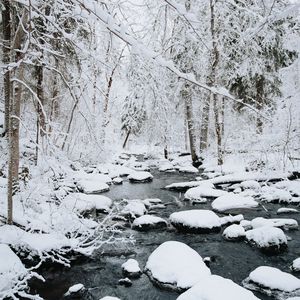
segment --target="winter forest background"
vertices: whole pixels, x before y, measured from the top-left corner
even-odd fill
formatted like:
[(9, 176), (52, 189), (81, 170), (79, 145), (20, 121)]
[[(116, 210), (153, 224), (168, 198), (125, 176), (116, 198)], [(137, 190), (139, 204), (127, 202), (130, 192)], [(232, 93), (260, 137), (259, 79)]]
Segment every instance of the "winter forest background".
[[(27, 232), (41, 232), (54, 235), (60, 232), (68, 241), (57, 247), (54, 254), (44, 249), (37, 252), (41, 263), (49, 259), (67, 265), (71, 262), (65, 256), (70, 250), (88, 255), (105, 243), (118, 241), (127, 242), (114, 225), (102, 221), (93, 227), (89, 220), (61, 209), (60, 202), (74, 189), (73, 172), (83, 169), (87, 174), (95, 173), (93, 167), (98, 166), (97, 173), (104, 173), (99, 165), (118, 164), (119, 154), (142, 154), (149, 159), (156, 159), (166, 163), (179, 153), (191, 153), (189, 167), (209, 166), (235, 169), (245, 165), (247, 171), (271, 172), (300, 172), (300, 2), (293, 0), (48, 0), (0, 0), (1, 47), (0, 52), (0, 225), (5, 223), (17, 225)], [(5, 286), (6, 290), (0, 288), (0, 296), (25, 295), (27, 281), (38, 274), (27, 270), (24, 282)], [(3, 244), (17, 245), (1, 240)], [(5, 227), (9, 236), (12, 230)]]

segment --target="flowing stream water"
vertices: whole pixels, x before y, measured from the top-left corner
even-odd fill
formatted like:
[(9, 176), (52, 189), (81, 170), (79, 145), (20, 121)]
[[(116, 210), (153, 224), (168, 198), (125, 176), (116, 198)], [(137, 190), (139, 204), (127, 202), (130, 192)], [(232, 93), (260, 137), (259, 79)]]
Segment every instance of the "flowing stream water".
[[(158, 299), (167, 300), (176, 299), (178, 295), (176, 292), (165, 290), (155, 287), (145, 273), (138, 279), (133, 279), (132, 287), (125, 287), (118, 284), (118, 280), (123, 278), (121, 266), (128, 258), (134, 258), (139, 262), (141, 269), (145, 266), (147, 259), (154, 249), (164, 242), (171, 240), (179, 241), (188, 245), (198, 252), (203, 258), (208, 256), (212, 258), (210, 266), (212, 273), (231, 279), (239, 284), (257, 267), (263, 265), (276, 267), (289, 273), (289, 267), (293, 260), (300, 256), (300, 234), (298, 230), (285, 232), (291, 239), (288, 243), (288, 251), (282, 254), (274, 256), (268, 256), (244, 242), (229, 242), (224, 240), (221, 233), (203, 234), (193, 234), (179, 233), (172, 228), (152, 230), (145, 232), (138, 232), (127, 228), (125, 234), (133, 234), (136, 241), (135, 245), (119, 245), (103, 253), (95, 253), (91, 258), (78, 260), (73, 262), (71, 268), (66, 268), (55, 265), (46, 265), (38, 271), (46, 279), (46, 283), (36, 282), (31, 283), (32, 291), (40, 294), (44, 299), (51, 300), (64, 299), (63, 295), (72, 284), (83, 283), (88, 292), (76, 299), (99, 299), (107, 295), (118, 297), (123, 300), (154, 300)], [(161, 189), (170, 183), (193, 180), (196, 175), (177, 173), (164, 173), (152, 170), (155, 179), (150, 183), (138, 183), (134, 184), (124, 181), (123, 185), (113, 186), (110, 191), (104, 194), (114, 200), (129, 199), (159, 198), (168, 206), (164, 209), (157, 209), (157, 215), (167, 219), (172, 212), (189, 209), (211, 209), (210, 201), (205, 204), (193, 204), (181, 200), (178, 192)], [(281, 206), (268, 203), (265, 207), (267, 211), (261, 207), (251, 210), (243, 211), (244, 217), (249, 220), (259, 216), (277, 218), (276, 210)], [(278, 216), (284, 218), (293, 218), (300, 222), (300, 214)], [(256, 293), (259, 298), (265, 300), (274, 299), (268, 296)]]

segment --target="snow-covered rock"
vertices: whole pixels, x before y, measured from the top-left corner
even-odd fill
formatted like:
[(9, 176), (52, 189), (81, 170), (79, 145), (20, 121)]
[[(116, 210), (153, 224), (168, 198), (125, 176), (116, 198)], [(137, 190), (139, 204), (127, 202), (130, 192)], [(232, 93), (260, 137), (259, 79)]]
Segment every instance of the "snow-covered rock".
[(222, 226), (230, 224), (240, 223), (244, 218), (245, 217), (241, 214), (237, 214), (239, 215), (232, 216), (232, 215), (221, 217), (220, 218), (221, 224)]
[(187, 173), (199, 173), (199, 170), (198, 169), (191, 165), (188, 165), (184, 166), (180, 166), (178, 170), (180, 171), (178, 172)]
[(279, 208), (277, 211), (277, 214), (292, 214), (299, 213), (299, 210), (298, 210), (294, 208), (289, 208), (281, 207), (283, 208)]
[(188, 189), (184, 195), (184, 198), (188, 200), (200, 200), (204, 202), (206, 202), (206, 199), (204, 198), (216, 198), (227, 194), (227, 192), (225, 191), (215, 189), (213, 184), (209, 182), (193, 188)]
[(111, 177), (105, 174), (93, 173), (87, 173), (83, 171), (77, 171), (79, 172), (74, 172), (73, 177), (73, 179), (77, 182), (83, 180), (85, 180), (95, 182), (100, 182), (104, 183), (111, 184), (112, 180)]
[(118, 185), (123, 183), (123, 179), (120, 177), (115, 177), (115, 179), (114, 177), (112, 181), (113, 183), (114, 184)]
[(120, 298), (109, 296), (105, 296), (105, 297), (98, 299), (101, 300), (122, 300)]
[(160, 163), (159, 167), (159, 171), (161, 172), (165, 172), (174, 170), (174, 167), (172, 163), (168, 161), (164, 161)]
[(149, 182), (153, 180), (153, 177), (151, 173), (150, 172), (142, 171), (138, 171), (131, 173), (128, 177), (129, 181), (134, 182)]
[(77, 185), (78, 189), (82, 192), (86, 194), (96, 194), (108, 191), (109, 190), (109, 186), (106, 183), (98, 181), (92, 181), (85, 179), (83, 179), (79, 181), (78, 180)]
[(61, 205), (63, 205), (68, 209), (77, 211), (81, 213), (96, 209), (94, 210), (105, 212), (109, 212), (112, 205), (112, 200), (109, 198), (105, 196), (101, 195), (89, 195), (82, 193), (73, 193), (66, 196)]
[(162, 287), (166, 287), (181, 291), (191, 287), (211, 274), (209, 269), (203, 261), (201, 256), (194, 250), (185, 244), (177, 241), (167, 241), (154, 250), (152, 254), (149, 257), (145, 269), (150, 278)]
[(144, 215), (139, 217), (134, 220), (132, 225), (133, 229), (139, 230), (142, 231), (146, 231), (152, 229), (162, 228), (167, 226), (167, 222), (163, 219), (159, 217), (151, 215)]
[(219, 217), (213, 212), (209, 210), (188, 210), (172, 213), (169, 218), (173, 226), (177, 228), (178, 230), (186, 232), (202, 233), (213, 232), (219, 232), (221, 228), (221, 221)]
[(13, 225), (4, 225), (0, 227), (0, 243), (12, 245), (15, 248), (25, 250), (31, 252), (31, 255), (40, 255), (47, 252), (58, 250), (62, 248), (69, 247), (75, 242), (75, 240), (69, 239), (63, 235), (58, 233), (51, 233), (47, 234), (39, 233), (33, 233), (24, 231), (24, 230)]
[(223, 237), (227, 240), (233, 241), (238, 240), (240, 240), (244, 238), (245, 236), (245, 230), (241, 225), (233, 224), (226, 228), (223, 232)]
[(121, 285), (125, 286), (126, 287), (130, 287), (132, 285), (132, 281), (127, 277), (125, 278), (121, 278), (123, 279), (118, 280), (118, 284)]
[(177, 300), (260, 300), (253, 293), (235, 283), (231, 280), (216, 275), (212, 275), (205, 278), (185, 292), (178, 297)]
[(254, 197), (245, 197), (237, 195), (233, 193), (229, 193), (227, 194), (219, 197), (213, 201), (211, 205), (212, 205), (213, 210), (220, 212), (222, 212), (235, 209), (245, 209), (254, 208), (258, 206), (258, 203), (252, 198)]
[(84, 290), (85, 289), (83, 284), (79, 283), (77, 284), (76, 284), (70, 287), (68, 290), (65, 294), (65, 296), (71, 295), (72, 294), (79, 293), (79, 292)]
[(123, 209), (121, 213), (132, 218), (134, 218), (139, 217), (143, 215), (147, 212), (146, 208), (144, 204), (141, 200), (127, 200), (127, 204)]
[(274, 186), (277, 188), (286, 190), (295, 197), (300, 197), (300, 179), (291, 181), (289, 180), (277, 182)]
[(247, 231), (246, 233), (246, 237), (247, 241), (254, 245), (263, 251), (268, 253), (275, 254), (279, 253), (287, 249), (287, 239), (284, 233), (281, 229), (275, 227), (267, 226), (263, 226), (265, 227), (261, 227)]
[(267, 292), (274, 292), (275, 294), (279, 292), (287, 293), (291, 293), (296, 291), (300, 289), (300, 279), (299, 279), (291, 274), (282, 271), (276, 268), (267, 266), (260, 266), (250, 273), (248, 278), (244, 282), (244, 284), (247, 288), (259, 290)]
[(296, 272), (299, 272), (300, 270), (300, 257), (296, 259), (295, 259), (292, 264), (291, 269)]
[(158, 204), (162, 203), (162, 200), (158, 198), (146, 198), (148, 199), (144, 199), (143, 202), (144, 203), (146, 207), (152, 207), (150, 206)]
[(251, 221), (251, 224), (252, 228), (258, 228), (263, 226), (267, 226), (278, 227), (287, 230), (293, 230), (298, 229), (298, 223), (296, 220), (292, 219), (278, 218), (266, 219), (262, 217), (257, 217)]
[(140, 273), (142, 273), (138, 263), (135, 259), (129, 259), (124, 263), (123, 263), (121, 267), (123, 272), (126, 277), (137, 278), (142, 274)]
[[(12, 251), (8, 245), (4, 244), (0, 244), (0, 298), (3, 299), (9, 296), (9, 291), (15, 287), (18, 283), (20, 279), (21, 281), (28, 272), (23, 264), (17, 255)], [(18, 289), (15, 290), (18, 291)]]
[(260, 185), (257, 181), (253, 180), (248, 180), (241, 182), (240, 186), (244, 189), (250, 189), (255, 191), (259, 191), (261, 190), (261, 186)]
[(204, 183), (200, 181), (191, 181), (189, 182), (185, 182), (173, 183), (169, 185), (165, 186), (165, 189), (171, 190), (182, 191), (186, 191), (188, 189), (199, 186), (200, 185)]
[(292, 200), (292, 196), (289, 191), (288, 191), (274, 187), (275, 186), (266, 186), (262, 187), (262, 192), (260, 198), (261, 200), (265, 202), (276, 203), (288, 203)]

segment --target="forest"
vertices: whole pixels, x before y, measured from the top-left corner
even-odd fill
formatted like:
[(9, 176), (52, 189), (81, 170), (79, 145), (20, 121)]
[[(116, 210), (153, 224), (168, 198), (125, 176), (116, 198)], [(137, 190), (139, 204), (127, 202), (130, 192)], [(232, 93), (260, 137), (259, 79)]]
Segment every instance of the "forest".
[(300, 158), (300, 0), (0, 0), (0, 299), (173, 300), (300, 300)]

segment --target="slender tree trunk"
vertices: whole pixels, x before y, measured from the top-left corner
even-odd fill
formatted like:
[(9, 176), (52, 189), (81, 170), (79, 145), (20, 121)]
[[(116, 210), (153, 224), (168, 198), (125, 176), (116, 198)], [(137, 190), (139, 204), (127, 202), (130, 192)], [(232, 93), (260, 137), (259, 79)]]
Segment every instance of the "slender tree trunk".
[(222, 140), (223, 135), (222, 128), (222, 113), (220, 113), (220, 102), (219, 104), (220, 99), (217, 98), (220, 98), (216, 95), (214, 95), (213, 100), (214, 108), (215, 130), (217, 142), (217, 153), (218, 165), (222, 165), (223, 163), (223, 149)]
[[(10, 0), (3, 0), (3, 5), (4, 9), (2, 11), (2, 18), (3, 40), (3, 64), (6, 65), (10, 63), (10, 59), (11, 53), (10, 49), (11, 47), (11, 13)], [(11, 93), (10, 71), (7, 69), (5, 73), (3, 78), (4, 80), (4, 88), (5, 110), (5, 117), (3, 135), (4, 136), (7, 134), (9, 126), (9, 113)]]
[(205, 99), (204, 103), (203, 104), (201, 121), (200, 134), (200, 153), (202, 153), (208, 146), (208, 139), (209, 119), (210, 107), (211, 99), (211, 95), (209, 94)]
[(196, 150), (195, 136), (194, 131), (194, 126), (192, 108), (192, 100), (191, 85), (185, 82), (183, 90), (182, 89), (181, 94), (185, 104), (186, 117), (187, 123), (190, 146), (192, 160), (194, 164), (197, 164), (199, 159), (198, 158)]
[(130, 130), (129, 130), (126, 135), (123, 145), (123, 150), (126, 146), (129, 138), (130, 132)]
[[(256, 99), (256, 106), (257, 110), (261, 110), (263, 106), (264, 102), (264, 79), (263, 75), (259, 76), (258, 77), (256, 83), (257, 96)], [(262, 134), (263, 128), (263, 123), (262, 119), (260, 115), (257, 115), (256, 122), (256, 131), (258, 134)]]

